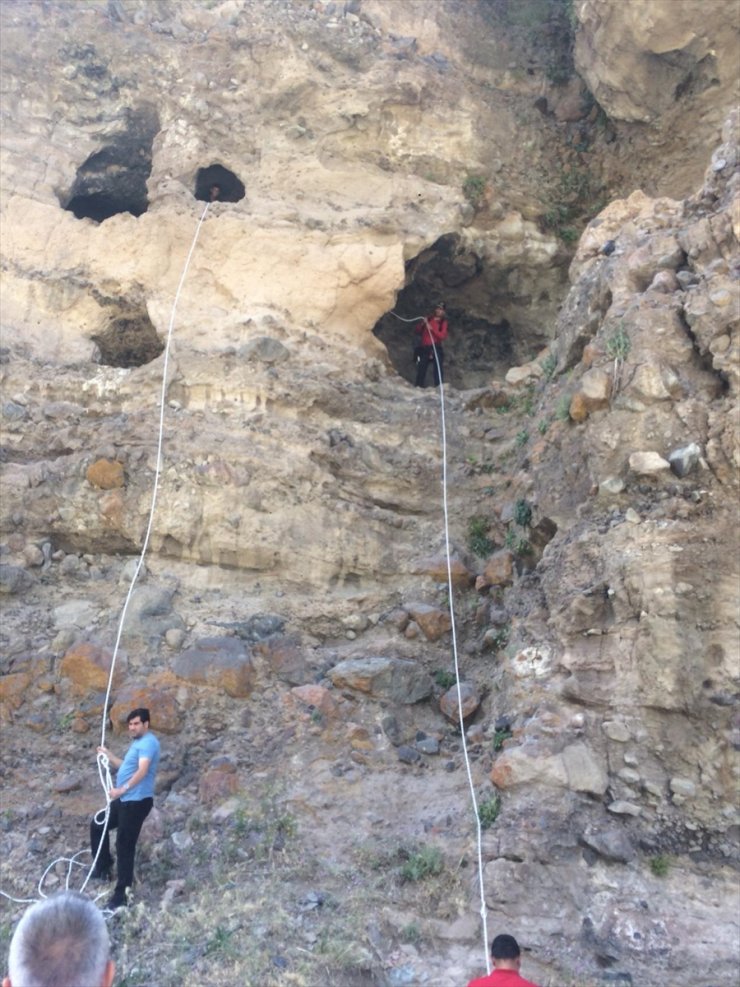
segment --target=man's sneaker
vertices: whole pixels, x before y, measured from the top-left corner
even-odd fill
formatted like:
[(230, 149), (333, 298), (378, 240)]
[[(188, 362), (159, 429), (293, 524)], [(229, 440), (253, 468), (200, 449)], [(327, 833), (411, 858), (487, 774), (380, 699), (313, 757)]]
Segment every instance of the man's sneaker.
[(127, 901), (125, 895), (120, 895), (115, 893), (108, 901), (106, 906), (108, 910), (113, 911), (127, 906)]
[(101, 865), (99, 862), (92, 871), (90, 875), (91, 879), (106, 881), (111, 881), (111, 871), (112, 865)]

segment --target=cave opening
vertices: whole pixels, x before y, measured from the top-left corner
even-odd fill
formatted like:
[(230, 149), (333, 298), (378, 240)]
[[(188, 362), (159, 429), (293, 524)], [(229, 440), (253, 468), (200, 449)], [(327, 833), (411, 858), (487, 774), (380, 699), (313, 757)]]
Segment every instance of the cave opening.
[(198, 169), (195, 180), (195, 199), (202, 201), (211, 201), (211, 190), (214, 186), (218, 187), (217, 201), (224, 202), (237, 202), (245, 197), (246, 190), (244, 185), (235, 173), (218, 163), (214, 163), (206, 167)]
[[(449, 326), (449, 337), (445, 345), (445, 380), (458, 390), (489, 386), (493, 378), (503, 378), (510, 367), (526, 362), (547, 344), (558, 301), (566, 283), (560, 272), (552, 270), (546, 278), (521, 266), (501, 266), (486, 261), (463, 243), (459, 234), (446, 234), (406, 264), (405, 285), (398, 295), (394, 311), (404, 322), (389, 312), (382, 316), (373, 329), (373, 333), (386, 347), (390, 360), (398, 374), (413, 384), (416, 374), (413, 349), (417, 338), (413, 329), (421, 317), (430, 315), (436, 302), (445, 301)], [(432, 386), (430, 373), (426, 386)]]
[(88, 218), (100, 223), (122, 212), (138, 217), (148, 210), (147, 180), (151, 172), (153, 139), (159, 129), (159, 118), (153, 109), (145, 107), (137, 110), (127, 110), (124, 130), (115, 136), (103, 147), (88, 157), (78, 169), (75, 180), (68, 194), (60, 197), (61, 205), (79, 219)]
[(98, 362), (105, 365), (122, 368), (130, 368), (144, 365), (155, 359), (164, 351), (164, 345), (145, 310), (128, 312), (117, 317), (102, 331), (92, 337), (98, 348), (99, 353)]

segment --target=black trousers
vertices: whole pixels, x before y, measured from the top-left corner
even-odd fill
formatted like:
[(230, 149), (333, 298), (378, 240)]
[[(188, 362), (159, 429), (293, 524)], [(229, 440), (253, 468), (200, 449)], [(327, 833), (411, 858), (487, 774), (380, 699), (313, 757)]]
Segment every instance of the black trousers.
[(98, 866), (101, 870), (110, 869), (113, 862), (109, 845), (108, 830), (117, 829), (116, 841), (117, 879), (114, 896), (124, 896), (126, 888), (133, 885), (135, 849), (143, 823), (153, 806), (153, 797), (143, 799), (123, 802), (119, 798), (111, 802), (107, 828), (92, 819), (90, 825), (90, 838), (91, 850), (94, 857), (102, 841), (102, 845), (98, 859)]
[(416, 348), (415, 352), (417, 363), (417, 370), (415, 386), (420, 387), (424, 386), (429, 363), (432, 362), (434, 383), (437, 387), (443, 379), (443, 374), (444, 354), (441, 346), (437, 343), (436, 348), (437, 357), (439, 362), (439, 371), (438, 369), (434, 354), (435, 347), (431, 346), (420, 346)]

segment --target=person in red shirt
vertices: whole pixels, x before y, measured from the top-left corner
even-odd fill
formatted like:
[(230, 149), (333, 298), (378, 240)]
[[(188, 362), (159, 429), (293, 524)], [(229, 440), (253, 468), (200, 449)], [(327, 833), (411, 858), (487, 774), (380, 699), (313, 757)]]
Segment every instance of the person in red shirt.
[(415, 386), (420, 387), (424, 386), (428, 365), (432, 362), (434, 377), (434, 383), (437, 387), (443, 379), (443, 366), (444, 354), (441, 344), (448, 336), (448, 324), (445, 314), (445, 308), (444, 303), (440, 303), (435, 307), (433, 315), (423, 318), (416, 326), (414, 331), (420, 338), (414, 352), (417, 368)]
[(495, 968), (491, 974), (470, 981), (467, 987), (536, 987), (538, 986), (520, 976), (519, 971), (521, 960), (520, 948), (515, 938), (511, 935), (503, 934), (495, 937), (491, 944), (491, 954)]

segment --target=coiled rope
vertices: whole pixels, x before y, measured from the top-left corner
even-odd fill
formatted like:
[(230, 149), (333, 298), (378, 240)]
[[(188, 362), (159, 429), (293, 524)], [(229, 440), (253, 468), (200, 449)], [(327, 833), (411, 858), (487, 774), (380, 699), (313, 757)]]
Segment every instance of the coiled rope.
[[(439, 393), (441, 424), (442, 466), (442, 496), (448, 589), (450, 605), (451, 630), (460, 732), (471, 801), (476, 824), (478, 877), (480, 900), (480, 909), (486, 970), (489, 975), (491, 970), (488, 942), (487, 919), (483, 874), (482, 830), (476, 794), (466, 740), (461, 691), (452, 577), (448, 502), (446, 422), (444, 393), (441, 364), (433, 337), (429, 332), (439, 381)], [(398, 316), (395, 312), (390, 312), (397, 320), (404, 322), (426, 321), (425, 316), (408, 319)]]
[[(207, 214), (210, 203), (206, 203), (197, 225), (174, 298), (165, 342), (160, 405), (156, 467), (148, 523), (138, 561), (130, 583), (120, 617), (112, 656), (103, 708), (100, 746), (105, 747), (107, 717), (115, 666), (128, 609), (137, 580), (141, 571), (148, 548), (153, 525), (162, 467), (162, 457), (165, 409), (170, 348), (177, 306), (203, 222)], [(102, 825), (104, 833), (109, 821), (111, 800), (108, 793), (113, 784), (107, 754), (99, 751), (96, 759), (99, 778), (105, 795), (106, 806), (95, 814), (94, 819), (97, 825)], [(42, 885), (50, 871), (60, 862), (66, 862), (68, 866), (65, 888), (69, 889), (74, 867), (86, 867), (76, 858), (90, 851), (83, 850), (71, 857), (58, 857), (47, 866), (38, 884), (39, 898), (46, 898)], [(88, 869), (87, 875), (79, 890), (84, 891), (95, 869), (103, 843), (101, 837), (97, 851)], [(15, 898), (0, 889), (0, 895), (16, 903), (26, 904), (36, 902), (37, 898)], [(102, 892), (95, 897), (96, 901), (107, 892)]]

